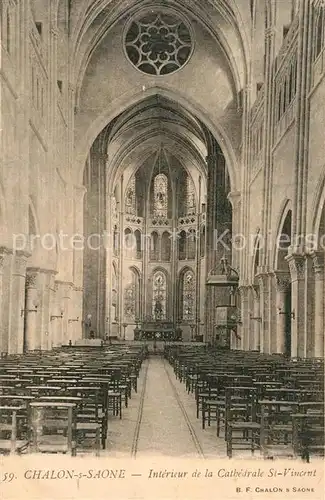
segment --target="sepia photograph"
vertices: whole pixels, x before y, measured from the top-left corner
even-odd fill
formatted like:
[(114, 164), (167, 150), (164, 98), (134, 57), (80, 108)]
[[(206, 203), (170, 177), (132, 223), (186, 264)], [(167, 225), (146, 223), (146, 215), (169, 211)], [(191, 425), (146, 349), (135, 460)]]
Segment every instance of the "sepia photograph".
[(325, 0), (0, 0), (0, 496), (5, 500), (51, 498), (178, 499), (324, 499), (325, 168)]

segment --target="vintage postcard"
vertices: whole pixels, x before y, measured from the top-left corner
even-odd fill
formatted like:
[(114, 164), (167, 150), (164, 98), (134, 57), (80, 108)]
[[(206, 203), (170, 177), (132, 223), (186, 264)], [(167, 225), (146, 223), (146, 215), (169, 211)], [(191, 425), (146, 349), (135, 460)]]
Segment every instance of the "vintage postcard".
[(193, 500), (324, 500), (325, 164), (325, 0), (0, 0), (0, 500), (36, 499)]

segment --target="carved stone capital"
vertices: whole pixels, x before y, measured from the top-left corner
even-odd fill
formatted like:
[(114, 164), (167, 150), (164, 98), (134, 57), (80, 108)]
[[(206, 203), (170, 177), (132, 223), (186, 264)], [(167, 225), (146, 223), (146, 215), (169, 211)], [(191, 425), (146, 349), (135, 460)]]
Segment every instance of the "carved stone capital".
[(287, 261), (289, 266), (291, 277), (291, 281), (295, 281), (304, 279), (305, 274), (306, 258), (304, 255), (298, 254), (290, 254), (285, 258)]
[(324, 281), (324, 265), (325, 261), (324, 256), (324, 251), (314, 251), (309, 254), (309, 256), (312, 260), (315, 279), (317, 281)]
[(37, 288), (37, 278), (39, 275), (39, 268), (34, 268), (30, 267), (26, 269), (26, 282), (25, 284), (26, 288), (30, 289), (33, 288)]
[(282, 292), (286, 292), (290, 287), (291, 281), (291, 277), (289, 273), (278, 271), (274, 273), (275, 279), (275, 283), (277, 291)]

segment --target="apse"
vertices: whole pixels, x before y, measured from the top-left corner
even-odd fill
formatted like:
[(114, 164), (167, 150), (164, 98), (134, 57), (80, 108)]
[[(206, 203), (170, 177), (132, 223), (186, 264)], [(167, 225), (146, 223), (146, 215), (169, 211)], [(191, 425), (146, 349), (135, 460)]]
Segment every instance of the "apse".
[[(180, 328), (185, 339), (203, 335), (206, 296), (205, 287), (206, 275), (215, 257), (212, 245), (207, 251), (208, 235), (211, 243), (212, 227), (207, 228), (207, 219), (212, 217), (214, 226), (231, 229), (231, 206), (227, 199), (230, 189), (229, 175), (222, 151), (210, 131), (194, 116), (177, 103), (157, 94), (141, 101), (125, 111), (104, 128), (92, 145), (84, 170), (84, 183), (86, 190), (84, 202), (84, 229), (87, 236), (93, 232), (109, 234), (110, 247), (94, 249), (86, 248), (84, 252), (84, 316), (91, 314), (97, 331), (106, 336), (113, 331), (118, 338), (134, 339), (134, 330), (143, 322), (167, 321), (173, 328)], [(218, 173), (218, 197), (209, 198), (208, 183)]]

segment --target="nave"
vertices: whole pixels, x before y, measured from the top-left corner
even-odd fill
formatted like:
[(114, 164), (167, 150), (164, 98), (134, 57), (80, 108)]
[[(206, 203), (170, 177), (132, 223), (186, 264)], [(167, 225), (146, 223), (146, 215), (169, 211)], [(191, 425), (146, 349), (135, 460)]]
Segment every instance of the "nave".
[(63, 453), (75, 456), (95, 455), (99, 456), (141, 458), (152, 456), (187, 458), (299, 458), (309, 461), (324, 452), (324, 366), (322, 360), (314, 359), (307, 360), (289, 359), (280, 356), (240, 351), (224, 351), (201, 346), (166, 344), (163, 356), (149, 354), (146, 344), (136, 345), (131, 343), (91, 347), (64, 347), (45, 353), (32, 353), (22, 356), (9, 356), (3, 359), (0, 368), (0, 449), (2, 453)]

